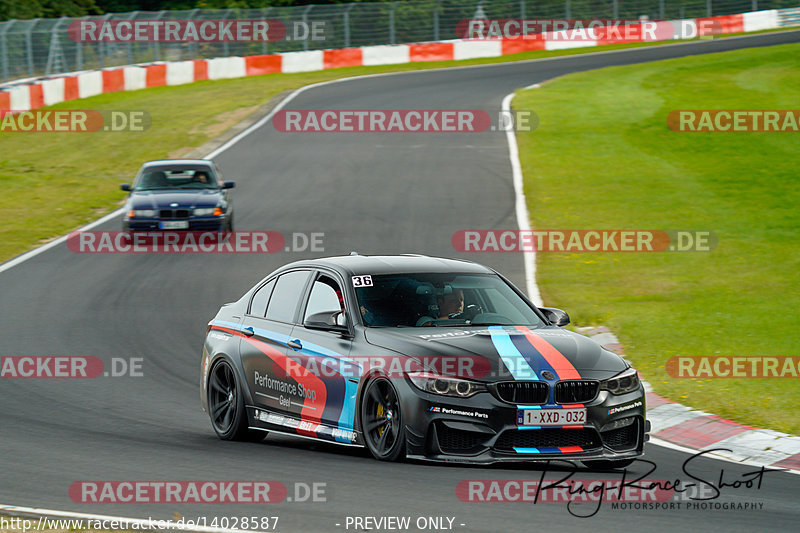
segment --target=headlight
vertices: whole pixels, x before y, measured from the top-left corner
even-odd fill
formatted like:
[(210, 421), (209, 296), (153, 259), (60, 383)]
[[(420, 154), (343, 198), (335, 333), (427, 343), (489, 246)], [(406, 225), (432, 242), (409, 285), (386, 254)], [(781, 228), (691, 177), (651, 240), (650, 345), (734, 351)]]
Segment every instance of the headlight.
[(444, 377), (433, 374), (421, 372), (408, 373), (409, 378), (414, 385), (421, 390), (434, 394), (466, 398), (478, 393), (487, 390), (484, 384), (456, 378)]
[(133, 209), (128, 212), (128, 218), (140, 217), (145, 218), (153, 218), (156, 214), (156, 210), (146, 209), (133, 210)]
[(601, 382), (601, 390), (605, 390), (617, 395), (631, 392), (638, 389), (640, 383), (637, 371), (633, 368), (629, 368), (629, 369), (610, 379)]
[(194, 208), (194, 216), (208, 216), (212, 215), (219, 216), (223, 215), (223, 210), (219, 207), (213, 207), (209, 208)]

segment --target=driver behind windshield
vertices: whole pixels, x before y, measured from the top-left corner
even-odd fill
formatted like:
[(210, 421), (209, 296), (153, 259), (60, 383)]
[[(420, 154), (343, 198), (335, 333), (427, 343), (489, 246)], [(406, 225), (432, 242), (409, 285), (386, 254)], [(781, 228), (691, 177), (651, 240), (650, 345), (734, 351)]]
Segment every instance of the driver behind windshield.
[(461, 314), (464, 310), (464, 294), (462, 289), (454, 289), (452, 292), (443, 294), (437, 298), (437, 303), (438, 303), (440, 319), (446, 319), (453, 315)]

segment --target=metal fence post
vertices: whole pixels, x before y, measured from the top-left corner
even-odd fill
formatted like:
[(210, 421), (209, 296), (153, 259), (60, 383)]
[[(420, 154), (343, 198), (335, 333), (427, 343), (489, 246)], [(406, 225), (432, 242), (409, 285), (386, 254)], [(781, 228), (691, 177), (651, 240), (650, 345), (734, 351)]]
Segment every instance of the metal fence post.
[(708, 0), (706, 1), (707, 11), (707, 16), (710, 17), (712, 16), (712, 0)]
[(618, 19), (619, 17), (619, 11), (618, 0), (613, 0), (612, 5), (612, 18), (614, 19)]
[(26, 39), (27, 64), (28, 68), (28, 73), (31, 78), (34, 74), (33, 52), (32, 49), (32, 38), (31, 36), (33, 27), (37, 24), (40, 19), (36, 17), (29, 25), (27, 30), (25, 39)]
[[(128, 64), (134, 64), (133, 53), (133, 38), (131, 43), (130, 41), (127, 46), (128, 58)], [(133, 21), (139, 12), (140, 11), (133, 11), (128, 18), (128, 20), (132, 21), (132, 27), (133, 25)]]
[(10, 28), (16, 21), (13, 19), (0, 24), (0, 59), (2, 59), (2, 81), (7, 81), (9, 78), (8, 62), (7, 45), (6, 34)]
[(51, 35), (49, 46), (48, 55), (44, 73), (46, 75), (57, 74), (68, 69), (61, 45), (59, 31), (61, 25), (68, 17), (61, 17), (53, 26), (50, 31)]
[[(160, 57), (160, 44), (157, 40), (154, 43), (154, 54), (153, 61), (159, 61)], [(159, 21), (165, 14), (167, 10), (163, 10), (158, 13), (154, 21)]]
[[(262, 52), (265, 56), (268, 52), (268, 49), (269, 31), (268, 31), (267, 35), (267, 39), (263, 41), (262, 46)], [(266, 8), (262, 8), (262, 14), (264, 21), (265, 21), (269, 20), (267, 18), (269, 13), (272, 9), (272, 7), (268, 7)]]
[(665, 0), (659, 0), (659, 18), (663, 20), (664, 18), (665, 20)]
[(754, 11), (758, 11), (758, 0), (752, 0), (751, 5), (751, 10)]
[(433, 40), (436, 41), (440, 40), (440, 22), (439, 13), (441, 5), (442, 0), (436, 0), (436, 2), (433, 11)]
[[(110, 46), (105, 43), (102, 40), (98, 42), (99, 60), (99, 64), (100, 68), (104, 68), (106, 48), (108, 47), (110, 50)], [(112, 15), (111, 13), (110, 13), (102, 17), (102, 21), (109, 21)]]
[(306, 32), (303, 41), (303, 49), (304, 51), (308, 50), (308, 43), (309, 39), (310, 31), (308, 23), (308, 14), (314, 6), (311, 4), (307, 5), (302, 14), (302, 20), (304, 25), (304, 29)]
[[(188, 47), (188, 53), (186, 58), (180, 58), (183, 59), (195, 58), (199, 55), (197, 42), (187, 44), (189, 45), (180, 46), (183, 53)], [(194, 8), (189, 14), (187, 20), (195, 20), (195, 17), (200, 8)], [(224, 55), (228, 56), (228, 44), (226, 41), (223, 46), (225, 51)], [(222, 16), (222, 20), (225, 20), (230, 9)]]
[(395, 45), (395, 18), (394, 16), (397, 3), (396, 1), (391, 3), (389, 14), (389, 38), (390, 44)]
[[(82, 48), (83, 44), (80, 39), (76, 43), (76, 69), (79, 71), (83, 70), (83, 59)], [(77, 20), (87, 20), (88, 18), (86, 15)]]
[(570, 0), (565, 0), (565, 16), (566, 20), (571, 18), (571, 4)]
[(525, 0), (520, 0), (519, 5), (520, 3), (520, 19), (525, 19), (526, 14), (525, 9)]
[(349, 14), (350, 12), (356, 4), (354, 3), (348, 4), (343, 13), (344, 37), (344, 44), (345, 48), (349, 48), (351, 44), (350, 29), (350, 21)]

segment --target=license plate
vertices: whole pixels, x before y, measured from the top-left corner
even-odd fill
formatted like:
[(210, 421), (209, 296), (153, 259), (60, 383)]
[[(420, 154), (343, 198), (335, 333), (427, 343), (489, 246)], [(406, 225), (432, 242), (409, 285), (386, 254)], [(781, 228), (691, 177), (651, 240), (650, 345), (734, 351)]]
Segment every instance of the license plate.
[(190, 226), (188, 221), (162, 221), (158, 223), (160, 229), (186, 229)]
[(586, 423), (586, 409), (519, 409), (517, 416), (517, 424), (520, 426), (553, 426), (582, 425)]

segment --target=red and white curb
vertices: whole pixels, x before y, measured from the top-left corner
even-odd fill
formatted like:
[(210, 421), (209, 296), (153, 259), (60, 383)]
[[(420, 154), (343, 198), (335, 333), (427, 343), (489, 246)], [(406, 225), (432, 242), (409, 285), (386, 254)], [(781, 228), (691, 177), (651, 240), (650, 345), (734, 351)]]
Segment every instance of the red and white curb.
[[(716, 415), (693, 409), (665, 398), (654, 393), (650, 384), (643, 381), (646, 393), (647, 418), (651, 423), (651, 437), (685, 448), (698, 451), (715, 450), (712, 454), (732, 461), (789, 469), (800, 473), (800, 437), (775, 431), (748, 426), (724, 419)], [(580, 333), (591, 338), (610, 351), (623, 355), (622, 346), (615, 335), (605, 327), (586, 327), (577, 329)]]
[[(274, 73), (293, 73), (317, 71), (335, 68), (488, 58), (536, 50), (556, 50), (625, 43), (667, 41), (685, 38), (678, 32), (644, 32), (640, 25), (634, 24), (625, 36), (607, 35), (595, 39), (577, 38), (572, 29), (540, 34), (534, 39), (505, 38), (467, 39), (395, 45), (368, 46), (356, 48), (302, 51), (262, 55), (151, 63), (69, 73), (57, 76), (13, 81), (0, 86), (0, 114), (9, 111), (13, 113), (33, 110), (63, 102), (90, 97), (105, 93), (136, 90), (153, 87), (182, 85), (199, 81), (237, 78)], [(779, 10), (765, 10), (731, 15), (661, 22), (655, 24), (670, 28), (690, 28), (686, 35), (712, 36), (718, 34), (748, 32), (781, 28)]]

